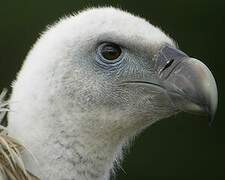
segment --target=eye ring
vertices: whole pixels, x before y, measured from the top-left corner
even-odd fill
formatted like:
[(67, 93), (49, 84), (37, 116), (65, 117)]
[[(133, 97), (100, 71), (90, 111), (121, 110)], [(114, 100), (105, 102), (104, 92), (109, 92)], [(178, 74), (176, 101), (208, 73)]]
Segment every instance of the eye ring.
[(110, 43), (106, 42), (108, 43), (103, 43), (99, 46), (97, 51), (99, 55), (101, 60), (106, 63), (109, 64), (113, 64), (121, 60), (121, 55), (122, 57), (123, 52), (122, 48), (118, 45), (114, 43)]

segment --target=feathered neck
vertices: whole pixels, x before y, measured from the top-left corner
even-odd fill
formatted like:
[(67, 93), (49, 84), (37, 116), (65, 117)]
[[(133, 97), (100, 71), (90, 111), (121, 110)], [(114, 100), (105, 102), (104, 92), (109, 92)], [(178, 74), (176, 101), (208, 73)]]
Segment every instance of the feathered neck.
[[(113, 165), (120, 157), (122, 150), (122, 143), (117, 142), (112, 140), (114, 137), (97, 137), (100, 135), (94, 134), (90, 135), (89, 132), (82, 132), (80, 129), (72, 128), (68, 131), (61, 130), (57, 129), (55, 132), (51, 132), (45, 140), (38, 142), (37, 139), (34, 146), (31, 150), (39, 161), (39, 166), (41, 174), (41, 179), (77, 179), (82, 180), (91, 179), (108, 180), (113, 169)], [(34, 169), (29, 170), (34, 173), (38, 176), (34, 170)]]
[[(33, 121), (25, 121), (21, 126), (12, 124), (9, 129), (11, 135), (21, 141), (35, 157), (39, 163), (37, 164), (25, 156), (22, 158), (24, 159), (26, 168), (32, 173), (41, 179), (53, 179), (57, 180), (66, 179), (77, 179), (81, 180), (92, 179), (105, 180), (109, 179), (114, 164), (121, 157), (122, 151), (122, 147), (125, 141), (117, 131), (108, 133), (99, 131), (100, 126), (95, 123), (99, 120), (92, 118), (97, 118), (97, 114), (80, 113), (60, 107), (48, 108), (47, 112), (42, 110), (48, 107), (52, 107), (46, 101), (40, 109), (36, 108), (35, 111), (30, 111), (28, 117), (25, 111), (20, 111), (15, 118), (30, 117)], [(23, 103), (30, 107), (33, 106), (28, 101)], [(35, 103), (39, 103), (37, 99)], [(11, 114), (11, 120), (13, 111)], [(93, 124), (90, 122), (96, 122)], [(16, 110), (18, 113), (19, 109)]]

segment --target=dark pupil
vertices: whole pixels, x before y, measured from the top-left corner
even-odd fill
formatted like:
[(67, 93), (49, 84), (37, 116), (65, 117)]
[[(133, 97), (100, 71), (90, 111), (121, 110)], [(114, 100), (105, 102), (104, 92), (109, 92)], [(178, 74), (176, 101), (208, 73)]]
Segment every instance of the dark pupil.
[(121, 54), (121, 50), (119, 46), (115, 44), (110, 44), (112, 45), (106, 45), (102, 48), (102, 52), (101, 52), (103, 57), (108, 60), (113, 60), (117, 59), (120, 55)]

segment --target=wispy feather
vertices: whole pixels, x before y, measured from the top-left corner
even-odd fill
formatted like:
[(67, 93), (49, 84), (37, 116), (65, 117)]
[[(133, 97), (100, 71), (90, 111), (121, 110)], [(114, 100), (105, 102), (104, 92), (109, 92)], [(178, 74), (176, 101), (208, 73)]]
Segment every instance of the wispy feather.
[[(15, 139), (9, 136), (6, 128), (0, 125), (0, 179), (3, 180), (41, 180), (26, 170), (21, 154), (24, 151), (26, 151), (26, 148), (22, 145)], [(8, 101), (4, 100), (7, 93), (7, 90), (3, 90), (0, 95), (0, 121), (1, 123), (6, 114), (9, 111), (8, 106)]]

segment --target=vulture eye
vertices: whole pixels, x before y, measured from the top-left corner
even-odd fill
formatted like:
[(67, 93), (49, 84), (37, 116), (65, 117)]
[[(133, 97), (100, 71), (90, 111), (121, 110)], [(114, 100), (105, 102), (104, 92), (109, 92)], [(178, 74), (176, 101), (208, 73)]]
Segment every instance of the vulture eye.
[(118, 60), (118, 59), (120, 56), (122, 52), (122, 51), (119, 45), (112, 43), (102, 43), (104, 44), (100, 45), (99, 50), (100, 55), (102, 56), (104, 60), (105, 60), (109, 63), (113, 63)]

